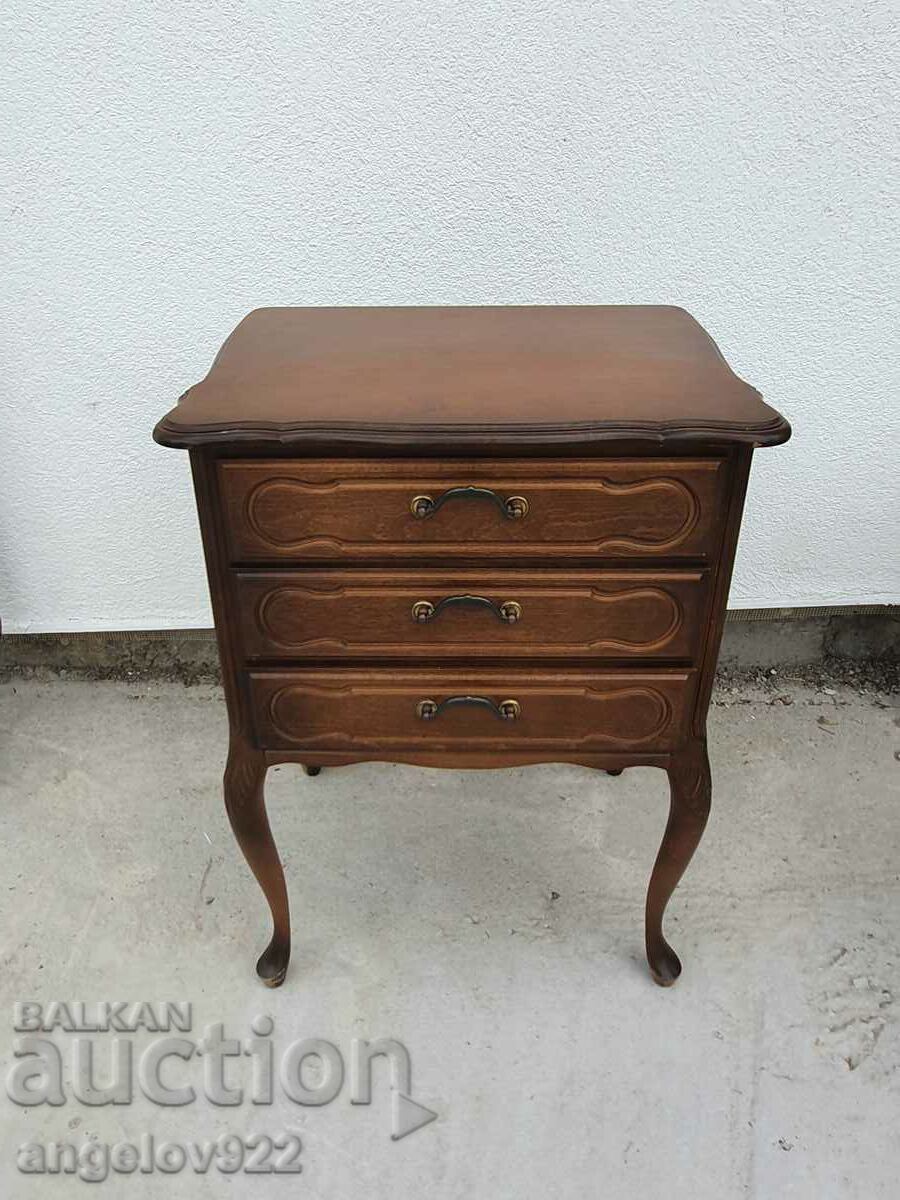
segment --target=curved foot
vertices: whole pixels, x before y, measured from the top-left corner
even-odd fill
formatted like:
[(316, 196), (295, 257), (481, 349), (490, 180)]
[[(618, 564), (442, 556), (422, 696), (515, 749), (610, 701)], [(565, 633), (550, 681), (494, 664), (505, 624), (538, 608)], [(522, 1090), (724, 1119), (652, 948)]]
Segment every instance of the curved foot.
[(284, 980), (290, 955), (290, 926), (288, 901), (283, 869), (271, 831), (264, 803), (265, 756), (245, 743), (240, 737), (232, 736), (224, 779), (224, 788), (226, 809), (236, 839), (268, 902), (274, 926), (272, 940), (257, 962), (257, 973), (264, 983), (271, 987), (279, 986)]
[(651, 976), (660, 987), (670, 987), (676, 982), (682, 971), (681, 963), (676, 953), (660, 934), (659, 942), (653, 949), (652, 954), (648, 945), (647, 953)]
[(274, 937), (258, 960), (256, 966), (257, 975), (266, 986), (273, 988), (281, 986), (285, 978), (290, 956), (290, 944), (285, 944)]
[(660, 986), (672, 986), (682, 971), (680, 960), (663, 935), (662, 922), (667, 904), (701, 839), (709, 815), (711, 795), (711, 779), (705, 741), (695, 740), (674, 756), (668, 771), (671, 797), (669, 818), (649, 883), (646, 907), (646, 953), (652, 976)]
[(605, 773), (610, 776), (614, 777), (619, 776), (623, 773), (623, 768), (618, 768), (614, 769), (606, 769)]
[(314, 777), (319, 775), (321, 771), (321, 766), (310, 766), (302, 763), (303, 770), (306, 775), (310, 777)]

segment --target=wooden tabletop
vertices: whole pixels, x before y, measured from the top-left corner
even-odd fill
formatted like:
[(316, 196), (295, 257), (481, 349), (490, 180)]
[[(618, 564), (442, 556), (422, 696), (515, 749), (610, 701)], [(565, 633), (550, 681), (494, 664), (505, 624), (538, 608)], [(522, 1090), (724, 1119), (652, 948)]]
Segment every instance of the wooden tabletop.
[(685, 310), (666, 306), (544, 306), (526, 307), (273, 308), (252, 311), (226, 341), (206, 378), (189, 390), (153, 431), (157, 442), (177, 447), (236, 442), (274, 442), (308, 447), (344, 445), (361, 449), (428, 445), (485, 448), (500, 438), (506, 448), (586, 445), (595, 442), (647, 442), (658, 446), (687, 441), (739, 442), (772, 446), (790, 437), (790, 425), (730, 369), (712, 339)]

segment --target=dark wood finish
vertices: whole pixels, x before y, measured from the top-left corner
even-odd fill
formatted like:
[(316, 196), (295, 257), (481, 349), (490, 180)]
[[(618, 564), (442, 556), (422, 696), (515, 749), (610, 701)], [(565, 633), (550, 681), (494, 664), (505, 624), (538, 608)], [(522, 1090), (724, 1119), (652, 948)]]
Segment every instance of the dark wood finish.
[[(642, 749), (652, 754), (670, 751), (683, 740), (692, 710), (695, 675), (691, 670), (561, 673), (545, 669), (528, 672), (512, 667), (501, 670), (454, 671), (334, 668), (275, 672), (250, 671), (248, 681), (257, 744), (273, 749), (357, 751), (390, 758), (392, 751), (436, 749), (478, 753), (512, 751), (524, 744), (547, 755)], [(439, 705), (451, 697), (488, 700), (497, 707), (510, 698), (522, 707), (517, 718), (504, 720), (486, 706), (474, 703), (453, 705), (433, 719), (422, 719), (416, 712), (418, 703), (430, 699)]]
[[(696, 660), (701, 655), (710, 588), (709, 573), (701, 570), (560, 572), (541, 568), (534, 570), (372, 570), (238, 571), (235, 580), (241, 652), (250, 659), (438, 659), (524, 658), (615, 659), (649, 658)], [(429, 604), (435, 615), (423, 620), (420, 609)]]
[(671, 754), (646, 749), (587, 751), (555, 751), (550, 755), (545, 749), (534, 748), (530, 742), (524, 742), (507, 750), (484, 750), (443, 748), (404, 749), (396, 745), (379, 750), (353, 751), (268, 749), (264, 752), (267, 765), (293, 763), (305, 771), (310, 766), (322, 768), (369, 762), (390, 762), (418, 766), (473, 770), (516, 767), (552, 762), (575, 764), (609, 773), (633, 766), (652, 766), (666, 769)]
[(310, 777), (326, 766), (377, 760), (473, 769), (553, 761), (578, 763), (616, 775), (630, 765), (657, 765), (670, 775), (670, 816), (647, 891), (646, 948), (652, 975), (663, 986), (675, 982), (682, 965), (662, 934), (665, 908), (703, 833), (711, 799), (706, 720), (753, 447), (787, 440), (790, 426), (731, 372), (707, 334), (678, 308), (262, 310), (249, 316), (227, 342), (208, 376), (154, 430), (161, 443), (190, 448), (232, 739), (224, 778), (226, 808), (238, 842), (268, 901), (275, 929), (257, 971), (270, 986), (283, 981), (291, 951), (287, 891), (263, 802), (264, 771), (275, 762), (298, 763)]
[[(352, 561), (409, 558), (590, 558), (710, 558), (718, 542), (727, 480), (724, 460), (711, 458), (696, 460), (531, 461), (498, 463), (484, 460), (415, 462), (385, 460), (350, 460), (224, 461), (219, 467), (232, 561)], [(502, 499), (522, 498), (529, 507), (522, 519), (508, 519), (489, 498), (450, 499), (434, 516), (417, 520), (410, 507), (418, 496), (440, 497), (450, 489), (475, 486)]]
[(683, 309), (661, 306), (571, 306), (567, 307), (262, 309), (249, 314), (224, 345), (206, 379), (191, 389), (157, 427), (155, 436), (162, 444), (180, 447), (260, 441), (298, 446), (315, 453), (334, 443), (379, 450), (411, 442), (426, 455), (455, 442), (473, 452), (500, 442), (538, 446), (551, 453), (558, 445), (643, 440), (652, 452), (684, 440), (769, 445), (787, 440), (790, 425), (732, 372), (709, 335)]
[(709, 816), (711, 797), (711, 777), (705, 741), (694, 738), (689, 741), (672, 756), (668, 768), (671, 798), (669, 818), (649, 884), (646, 907), (646, 953), (654, 979), (662, 986), (671, 986), (682, 972), (680, 960), (663, 935), (662, 922), (666, 906), (701, 839)]
[(240, 737), (232, 736), (224, 778), (224, 790), (226, 809), (233, 832), (268, 902), (273, 920), (273, 934), (269, 944), (257, 962), (257, 972), (262, 981), (273, 988), (284, 981), (290, 955), (290, 924), (287, 892), (283, 870), (269, 824), (264, 801), (265, 756), (250, 746)]

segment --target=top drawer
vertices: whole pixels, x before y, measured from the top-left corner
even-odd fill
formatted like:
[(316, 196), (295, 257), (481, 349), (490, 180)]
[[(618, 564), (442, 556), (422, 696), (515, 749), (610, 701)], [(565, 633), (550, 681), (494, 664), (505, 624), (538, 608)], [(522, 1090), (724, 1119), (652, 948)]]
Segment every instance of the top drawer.
[(636, 459), (500, 461), (342, 460), (235, 460), (219, 463), (220, 481), (231, 561), (302, 560), (339, 561), (435, 557), (500, 558), (592, 557), (627, 558), (667, 557), (709, 559), (715, 555), (725, 505), (726, 463), (720, 459)]

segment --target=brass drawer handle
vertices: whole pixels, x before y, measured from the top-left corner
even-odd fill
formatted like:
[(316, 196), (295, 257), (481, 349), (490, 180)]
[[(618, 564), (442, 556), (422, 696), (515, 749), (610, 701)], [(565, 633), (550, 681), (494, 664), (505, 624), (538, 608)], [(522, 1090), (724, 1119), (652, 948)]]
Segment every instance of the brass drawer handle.
[(468, 594), (461, 594), (444, 597), (436, 605), (427, 600), (419, 600), (414, 603), (411, 609), (413, 620), (419, 623), (425, 623), (434, 619), (446, 608), (453, 606), (486, 608), (493, 612), (500, 621), (509, 624), (517, 623), (522, 618), (522, 609), (520, 604), (513, 600), (506, 601), (500, 604), (486, 597)]
[(421, 699), (416, 706), (416, 716), (425, 721), (436, 719), (443, 710), (452, 706), (471, 705), (487, 708), (499, 719), (510, 721), (518, 720), (521, 715), (521, 705), (516, 699), (508, 699), (497, 703), (487, 697), (464, 695), (448, 697), (439, 702), (429, 699)]
[(410, 510), (418, 520), (433, 516), (448, 500), (461, 498), (486, 499), (495, 504), (507, 519), (515, 520), (525, 518), (529, 508), (528, 500), (520, 496), (511, 496), (505, 499), (490, 489), (471, 486), (452, 487), (436, 499), (429, 495), (419, 495), (414, 497), (410, 504)]

